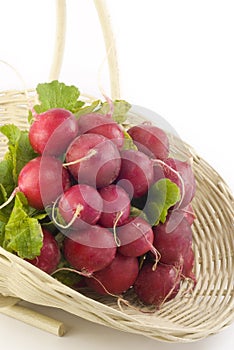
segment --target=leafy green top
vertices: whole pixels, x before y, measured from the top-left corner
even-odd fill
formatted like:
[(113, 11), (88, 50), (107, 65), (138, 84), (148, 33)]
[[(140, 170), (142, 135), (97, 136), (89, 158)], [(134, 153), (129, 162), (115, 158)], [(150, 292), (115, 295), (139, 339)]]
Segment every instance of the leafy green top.
[(154, 185), (152, 185), (149, 191), (146, 206), (144, 210), (149, 222), (152, 226), (156, 226), (160, 222), (165, 223), (168, 212), (168, 210), (178, 202), (181, 198), (180, 194), (180, 190), (178, 186), (167, 178), (159, 179)]
[[(130, 110), (131, 106), (127, 101), (123, 100), (117, 100), (113, 101), (113, 111), (112, 118), (118, 123), (122, 123), (126, 120), (128, 111)], [(104, 114), (108, 114), (110, 111), (110, 106), (108, 102), (104, 102), (101, 107), (98, 111), (99, 113)]]
[(36, 154), (32, 148), (30, 144), (27, 131), (23, 131), (13, 124), (7, 124), (0, 127), (0, 132), (5, 135), (8, 139), (8, 151), (5, 155), (4, 160), (0, 164), (0, 182), (6, 190), (9, 195), (11, 191), (12, 193), (13, 188), (17, 186), (18, 177), (19, 173), (25, 164), (36, 156)]
[[(80, 97), (80, 92), (78, 88), (73, 85), (69, 86), (57, 80), (48, 83), (38, 84), (36, 90), (39, 99), (39, 103), (33, 107), (34, 111), (39, 114), (53, 108), (63, 108), (68, 110), (75, 114), (78, 119), (82, 115), (93, 112), (103, 114), (108, 114), (110, 111), (110, 106), (109, 102), (101, 102), (100, 100), (96, 100), (89, 104), (85, 104), (85, 102), (79, 99)], [(127, 101), (123, 100), (116, 100), (112, 102), (113, 104), (113, 110), (112, 119), (118, 123), (122, 123), (126, 120), (128, 111), (132, 107)], [(29, 111), (29, 123), (33, 118), (32, 111)]]
[(84, 101), (79, 100), (80, 92), (78, 88), (72, 85), (68, 86), (62, 83), (55, 80), (49, 83), (38, 84), (36, 89), (40, 103), (40, 104), (34, 106), (34, 110), (39, 114), (53, 108), (63, 108), (69, 110), (74, 113), (78, 111), (84, 104)]

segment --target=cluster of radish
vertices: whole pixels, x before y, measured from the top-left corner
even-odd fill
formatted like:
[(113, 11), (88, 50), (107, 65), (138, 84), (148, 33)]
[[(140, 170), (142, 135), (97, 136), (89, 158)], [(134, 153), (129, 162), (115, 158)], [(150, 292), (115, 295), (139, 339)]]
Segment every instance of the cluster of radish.
[[(29, 140), (38, 156), (27, 163), (20, 172), (18, 180), (18, 190), (24, 193), (30, 206), (39, 210), (48, 210), (55, 226), (63, 235), (62, 243), (58, 244), (54, 235), (42, 226), (44, 238), (40, 255), (30, 262), (51, 275), (56, 269), (62, 256), (73, 270), (82, 275), (86, 286), (100, 294), (120, 295), (132, 288), (142, 303), (155, 305), (158, 307), (178, 293), (182, 280), (188, 278), (196, 282), (193, 272), (194, 256), (192, 246), (192, 225), (194, 216), (191, 204), (195, 191), (195, 181), (190, 163), (169, 157), (169, 143), (167, 135), (162, 129), (150, 124), (135, 125), (126, 130), (109, 116), (96, 113), (84, 114), (77, 119), (70, 111), (58, 107), (37, 115), (29, 130)], [(179, 202), (169, 210), (165, 223), (160, 222), (155, 226), (149, 223), (144, 215), (133, 215), (132, 207), (138, 207), (139, 213), (144, 211), (144, 204), (151, 186), (164, 177), (169, 179), (179, 187), (181, 195)], [(125, 147), (126, 133), (135, 146), (130, 148)]]

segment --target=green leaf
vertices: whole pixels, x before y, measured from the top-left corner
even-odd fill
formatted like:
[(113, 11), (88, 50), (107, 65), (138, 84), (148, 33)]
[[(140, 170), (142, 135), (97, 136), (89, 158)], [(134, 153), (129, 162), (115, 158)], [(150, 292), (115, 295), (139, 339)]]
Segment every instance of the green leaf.
[(30, 126), (33, 122), (34, 120), (33, 114), (31, 110), (29, 110), (28, 115), (28, 122)]
[(4, 223), (0, 221), (0, 246), (4, 245), (3, 244), (3, 243), (5, 236), (5, 223)]
[(140, 217), (145, 220), (148, 221), (148, 219), (145, 213), (140, 209), (136, 207), (132, 206), (131, 205), (130, 212), (130, 216), (133, 217)]
[(41, 226), (37, 219), (33, 218), (28, 215), (30, 208), (27, 204), (27, 201), (25, 197), (22, 193), (18, 192), (15, 198), (15, 203), (13, 208), (9, 219), (5, 227), (5, 235), (3, 243), (3, 247), (7, 250), (18, 254), (22, 258), (32, 259), (39, 255), (42, 246), (43, 240), (43, 236)]
[(34, 108), (37, 113), (41, 113), (53, 108), (63, 108), (69, 110), (73, 113), (75, 113), (84, 105), (83, 101), (78, 100), (80, 93), (78, 88), (72, 85), (68, 86), (56, 80), (49, 83), (38, 84), (36, 89), (40, 103), (39, 105), (34, 106)]
[(174, 183), (168, 179), (165, 178), (158, 181), (153, 185), (151, 187), (148, 194), (148, 199), (144, 211), (147, 216), (148, 220), (152, 226), (156, 225), (160, 222), (165, 223), (169, 208), (175, 205), (180, 199), (180, 190), (178, 186)]
[(83, 278), (83, 277), (78, 274), (75, 270), (72, 271), (66, 270), (66, 267), (63, 271), (62, 269), (53, 274), (53, 277), (59, 281), (63, 284), (71, 288), (75, 289), (79, 289), (79, 285), (81, 282)]
[(5, 156), (4, 160), (0, 164), (0, 170), (2, 170), (2, 174), (0, 176), (0, 181), (3, 185), (9, 195), (9, 188), (7, 187), (13, 188), (17, 185), (19, 172), (20, 172), (24, 165), (37, 156), (30, 144), (27, 131), (23, 131), (13, 124), (7, 124), (0, 127), (0, 131), (8, 138), (8, 151)]
[[(118, 123), (123, 123), (127, 118), (127, 114), (131, 107), (131, 104), (124, 100), (116, 100), (114, 101), (113, 102), (113, 113), (112, 118)], [(108, 102), (104, 102), (101, 107), (98, 111), (99, 113), (104, 114), (108, 114), (110, 111), (110, 106)]]
[(7, 193), (3, 185), (2, 184), (1, 182), (0, 185), (0, 204), (4, 203), (7, 199), (8, 198)]
[[(5, 207), (1, 209), (0, 210), (0, 221), (4, 223), (7, 223), (8, 219), (9, 219), (10, 213), (12, 209), (12, 202)], [(0, 185), (0, 204), (2, 204), (6, 202), (8, 198), (7, 193), (1, 182)]]
[(31, 160), (37, 156), (30, 144), (28, 136), (28, 132), (24, 131), (21, 131), (21, 134), (18, 142), (14, 147), (12, 153), (14, 161), (14, 170), (13, 175), (18, 182), (18, 176), (22, 168)]
[(48, 217), (53, 218), (53, 223), (55, 226), (58, 225), (63, 225), (63, 226), (67, 225), (67, 223), (64, 219), (58, 207), (54, 206), (48, 206), (46, 209), (46, 211), (48, 215)]
[(20, 137), (21, 132), (19, 128), (13, 124), (4, 124), (6, 125), (2, 125), (0, 128), (1, 133), (5, 135), (8, 139), (10, 145), (13, 145), (17, 143)]
[(42, 220), (46, 218), (49, 215), (45, 212), (40, 212), (36, 210), (33, 209), (35, 208), (31, 208), (29, 209), (29, 213), (28, 215), (33, 218), (38, 220)]
[(100, 106), (101, 102), (100, 100), (96, 100), (94, 101), (89, 105), (87, 105), (79, 109), (75, 114), (75, 115), (78, 119), (81, 115), (83, 115), (95, 112), (99, 106)]
[(8, 155), (9, 157), (5, 159), (0, 162), (0, 182), (1, 186), (3, 186), (7, 194), (10, 195), (14, 189), (15, 187), (14, 179), (13, 178), (13, 164), (11, 158), (8, 153)]
[(128, 149), (132, 150), (130, 149), (134, 150), (138, 150), (137, 146), (134, 144), (133, 140), (130, 135), (129, 135), (127, 131), (123, 130), (124, 136), (124, 141), (123, 150), (130, 150)]

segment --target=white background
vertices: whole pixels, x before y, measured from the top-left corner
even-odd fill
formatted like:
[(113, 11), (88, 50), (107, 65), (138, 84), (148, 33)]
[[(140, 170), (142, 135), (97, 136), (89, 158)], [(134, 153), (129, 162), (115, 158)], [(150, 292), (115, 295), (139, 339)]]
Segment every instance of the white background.
[[(234, 192), (233, 126), (234, 108), (234, 20), (234, 4), (232, 0), (106, 0), (111, 15), (119, 59), (122, 97), (130, 102), (155, 111), (171, 124), (185, 141), (194, 147), (202, 157), (215, 168)], [(8, 62), (20, 73), (27, 87), (35, 87), (38, 82), (43, 82), (48, 79), (54, 46), (55, 22), (55, 0), (0, 0), (0, 59)], [(63, 320), (68, 325), (69, 331), (64, 338), (57, 338), (0, 314), (0, 337), (5, 349), (45, 348), (58, 349), (119, 349), (131, 347), (135, 349), (194, 349), (198, 346), (200, 350), (234, 349), (234, 324), (219, 334), (193, 344), (172, 345), (158, 342), (138, 336), (122, 333), (93, 324), (62, 312), (49, 310), (47, 312)], [(95, 9), (91, 0), (67, 0), (68, 17), (66, 50), (60, 80), (77, 85), (81, 91), (100, 97), (99, 85), (110, 95), (106, 63), (102, 67), (105, 51), (101, 31)], [(22, 83), (6, 65), (0, 63), (0, 89), (13, 88), (22, 88)]]

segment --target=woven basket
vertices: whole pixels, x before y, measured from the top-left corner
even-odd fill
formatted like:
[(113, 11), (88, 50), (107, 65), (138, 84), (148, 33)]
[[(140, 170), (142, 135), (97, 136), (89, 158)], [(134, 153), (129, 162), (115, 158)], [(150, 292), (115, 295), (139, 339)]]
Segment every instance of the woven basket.
[[(190, 153), (193, 159), (193, 167), (197, 183), (197, 192), (192, 204), (197, 218), (193, 225), (193, 239), (195, 258), (194, 270), (197, 280), (197, 284), (193, 292), (189, 294), (184, 294), (188, 282), (184, 282), (180, 291), (176, 298), (164, 304), (160, 310), (153, 313), (138, 311), (134, 296), (130, 294), (128, 298), (133, 307), (117, 304), (116, 299), (109, 297), (99, 297), (95, 295), (81, 294), (64, 285), (32, 265), (12, 254), (0, 248), (0, 300), (0, 311), (22, 319), (27, 322), (27, 314), (24, 318), (19, 316), (22, 310), (15, 304), (20, 300), (61, 309), (90, 321), (123, 331), (138, 334), (161, 341), (174, 342), (187, 342), (199, 340), (222, 330), (233, 322), (234, 317), (234, 199), (228, 187), (216, 171), (189, 146), (178, 138), (176, 148), (185, 150)], [(36, 99), (35, 91), (12, 91), (0, 91), (0, 113), (1, 123), (9, 123), (13, 122), (21, 128), (28, 128), (27, 121), (28, 107), (34, 103)], [(54, 59), (51, 71), (50, 80), (58, 77), (62, 60), (62, 55), (64, 44), (65, 12), (65, 1), (58, 0), (57, 12), (58, 20), (58, 28)], [(96, 0), (95, 3), (102, 26), (107, 49), (113, 43), (113, 39), (109, 19), (104, 2)], [(119, 98), (118, 72), (115, 51), (111, 50), (108, 56), (109, 62), (112, 97)], [(46, 317), (40, 318), (37, 314), (38, 326), (50, 331), (53, 325)], [(6, 148), (6, 140), (1, 135), (0, 140), (0, 159), (4, 155)], [(62, 335), (63, 331), (61, 326), (57, 334)]]

